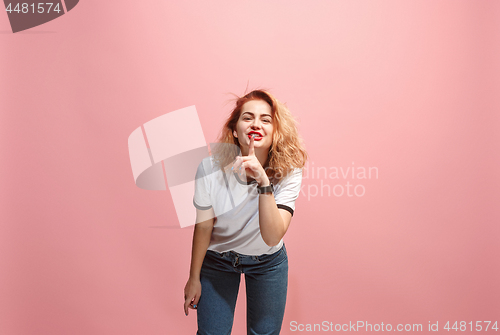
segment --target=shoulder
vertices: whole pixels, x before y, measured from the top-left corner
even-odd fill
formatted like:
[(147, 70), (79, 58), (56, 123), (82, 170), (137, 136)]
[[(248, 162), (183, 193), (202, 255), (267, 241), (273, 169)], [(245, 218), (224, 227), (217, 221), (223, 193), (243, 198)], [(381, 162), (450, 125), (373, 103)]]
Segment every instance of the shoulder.
[(301, 181), (302, 179), (303, 169), (301, 168), (294, 168), (292, 167), (289, 171), (287, 175), (282, 178), (278, 181), (277, 185), (286, 184), (293, 182)]
[(288, 173), (288, 174), (275, 183), (274, 184), (273, 182), (276, 193), (280, 193), (285, 190), (293, 190), (300, 189), (302, 182), (302, 168), (292, 168)]
[(197, 168), (197, 172), (200, 173), (204, 173), (202, 174), (207, 175), (211, 173), (213, 168), (214, 162), (212, 156), (208, 156), (204, 158), (203, 158), (199, 164)]
[(214, 159), (213, 156), (209, 156), (202, 159), (197, 168), (196, 175), (196, 179), (202, 178), (208, 181), (218, 180), (223, 178), (223, 174), (218, 164)]

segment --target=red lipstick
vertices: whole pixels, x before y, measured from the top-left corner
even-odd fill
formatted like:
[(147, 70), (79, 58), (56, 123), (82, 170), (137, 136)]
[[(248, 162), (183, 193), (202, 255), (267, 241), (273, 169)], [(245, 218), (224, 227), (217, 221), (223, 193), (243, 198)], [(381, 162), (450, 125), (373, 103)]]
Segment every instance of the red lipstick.
[(262, 139), (262, 135), (260, 133), (252, 131), (253, 132), (248, 133), (248, 136), (250, 140), (252, 137), (253, 134), (254, 136), (254, 140), (256, 141), (260, 141)]

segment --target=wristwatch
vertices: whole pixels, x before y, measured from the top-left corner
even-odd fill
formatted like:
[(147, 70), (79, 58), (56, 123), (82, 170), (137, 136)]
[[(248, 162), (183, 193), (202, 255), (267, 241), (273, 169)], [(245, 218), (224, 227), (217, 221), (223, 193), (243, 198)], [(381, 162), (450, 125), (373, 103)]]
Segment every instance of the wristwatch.
[(274, 193), (274, 188), (272, 182), (271, 184), (267, 186), (259, 187), (257, 189), (259, 194), (270, 193)]

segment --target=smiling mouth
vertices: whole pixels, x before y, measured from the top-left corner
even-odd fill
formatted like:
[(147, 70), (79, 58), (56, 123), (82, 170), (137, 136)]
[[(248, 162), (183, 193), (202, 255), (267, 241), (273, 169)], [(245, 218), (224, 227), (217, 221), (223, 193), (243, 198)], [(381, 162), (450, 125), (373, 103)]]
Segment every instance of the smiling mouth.
[(254, 136), (255, 134), (254, 140), (256, 141), (260, 141), (262, 138), (263, 137), (255, 133), (250, 133), (252, 134), (248, 134), (248, 138), (251, 139), (253, 134)]

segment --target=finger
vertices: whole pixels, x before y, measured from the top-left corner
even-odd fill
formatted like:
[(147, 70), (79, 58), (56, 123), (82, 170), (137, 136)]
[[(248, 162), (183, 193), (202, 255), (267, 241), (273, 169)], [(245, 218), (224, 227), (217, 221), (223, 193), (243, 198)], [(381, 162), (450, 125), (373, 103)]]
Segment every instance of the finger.
[(188, 315), (189, 313), (189, 308), (194, 309), (192, 305), (196, 298), (197, 297), (194, 297), (190, 299), (186, 297), (184, 306), (185, 314)]
[(235, 161), (234, 162), (232, 166), (231, 171), (238, 173), (242, 162), (242, 157), (238, 156), (237, 156)]
[(255, 159), (256, 159), (256, 157), (248, 156), (243, 156), (239, 158), (241, 159), (240, 160), (243, 162), (251, 161)]
[(198, 304), (199, 298), (197, 297), (195, 297), (191, 303), (193, 309), (197, 309), (198, 308)]
[(198, 304), (200, 298), (198, 297), (196, 297), (194, 301), (194, 306), (197, 306), (194, 308), (197, 308)]
[(240, 166), (239, 173), (240, 177), (243, 178), (246, 176), (246, 166), (245, 162), (242, 162)]
[(250, 137), (249, 154), (247, 155), (252, 156), (254, 156), (255, 155), (254, 150), (254, 142), (255, 134), (252, 134)]
[(238, 157), (236, 162), (235, 163), (234, 169), (233, 171), (237, 173), (240, 178), (243, 176), (245, 170), (244, 161), (244, 157)]

